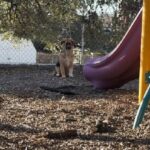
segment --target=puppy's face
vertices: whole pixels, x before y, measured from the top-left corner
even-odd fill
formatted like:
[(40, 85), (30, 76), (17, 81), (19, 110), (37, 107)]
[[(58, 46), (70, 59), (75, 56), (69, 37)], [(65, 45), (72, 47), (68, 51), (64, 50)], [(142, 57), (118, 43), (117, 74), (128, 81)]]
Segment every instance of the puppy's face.
[(73, 40), (70, 38), (66, 38), (61, 41), (61, 45), (65, 45), (64, 46), (66, 50), (70, 50), (74, 48), (75, 47), (75, 43), (74, 40)]

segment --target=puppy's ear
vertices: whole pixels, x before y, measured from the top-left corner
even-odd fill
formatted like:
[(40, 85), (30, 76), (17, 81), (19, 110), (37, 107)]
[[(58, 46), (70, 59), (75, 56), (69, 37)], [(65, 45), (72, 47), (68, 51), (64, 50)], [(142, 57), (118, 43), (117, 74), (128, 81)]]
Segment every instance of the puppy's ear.
[(71, 40), (72, 45), (75, 47), (76, 47), (76, 42), (73, 40)]
[(65, 43), (66, 39), (64, 39), (61, 41), (61, 45)]

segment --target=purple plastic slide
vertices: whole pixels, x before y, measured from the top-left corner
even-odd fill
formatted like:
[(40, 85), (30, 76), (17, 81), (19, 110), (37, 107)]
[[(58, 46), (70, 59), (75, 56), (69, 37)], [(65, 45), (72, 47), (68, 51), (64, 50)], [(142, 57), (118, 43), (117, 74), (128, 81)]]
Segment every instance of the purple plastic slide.
[(142, 10), (140, 10), (138, 14), (128, 30), (123, 38), (113, 51), (106, 55), (98, 58), (94, 58), (89, 60), (88, 61), (84, 66), (83, 69), (83, 73), (86, 79), (90, 81), (93, 84), (94, 88), (100, 89), (104, 89), (117, 88), (121, 86), (129, 81), (134, 79), (138, 77), (139, 73), (140, 53), (141, 32), (142, 14)]

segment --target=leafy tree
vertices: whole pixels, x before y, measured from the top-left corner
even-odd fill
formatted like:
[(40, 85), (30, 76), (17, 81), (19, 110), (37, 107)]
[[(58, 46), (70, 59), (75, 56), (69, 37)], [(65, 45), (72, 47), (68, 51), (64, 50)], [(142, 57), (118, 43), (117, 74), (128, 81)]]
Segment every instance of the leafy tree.
[(112, 36), (113, 34), (112, 39), (113, 37), (112, 45), (114, 45), (114, 46), (118, 43), (125, 33), (135, 17), (142, 6), (142, 0), (125, 0), (127, 1), (121, 0), (116, 0), (116, 8), (118, 8), (114, 10), (114, 15), (112, 19)]
[[(132, 22), (140, 8), (141, 8), (142, 2), (141, 0), (125, 0), (127, 1), (121, 0), (96, 0), (98, 1), (90, 0), (81, 0), (79, 10), (80, 10), (81, 18), (79, 18), (79, 22), (84, 23), (85, 25), (85, 34), (84, 32), (85, 40), (85, 46), (86, 48), (90, 48), (92, 50), (104, 49), (105, 50), (112, 50), (121, 39), (127, 30), (129, 26)], [(104, 7), (109, 7), (113, 8), (113, 13), (108, 15), (106, 11), (105, 13)], [(107, 18), (107, 17), (111, 19), (113, 21), (106, 25), (105, 23)], [(100, 12), (102, 13), (98, 14), (98, 10), (102, 11)], [(81, 24), (80, 27), (81, 29)]]
[[(141, 0), (88, 0), (0, 0), (0, 32), (4, 32), (9, 31), (18, 37), (23, 38), (31, 39), (34, 41), (40, 41), (46, 43), (54, 43), (62, 33), (63, 29), (67, 29), (76, 41), (79, 42), (81, 41), (81, 30), (83, 23), (85, 26), (85, 30), (84, 34), (85, 40), (85, 46), (94, 50), (101, 49), (105, 49), (107, 45), (111, 50), (120, 39), (126, 31), (133, 18), (141, 6)], [(112, 23), (108, 25), (111, 29), (108, 33), (104, 29), (104, 18), (106, 14), (104, 11), (104, 6), (114, 7), (114, 13), (110, 16), (112, 19)], [(100, 14), (98, 14), (98, 10), (102, 10)]]
[(1, 31), (12, 31), (16, 36), (21, 37), (33, 39), (38, 37), (38, 39), (47, 40), (54, 40), (56, 36), (60, 33), (62, 26), (65, 26), (72, 19), (74, 19), (75, 11), (75, 7), (76, 3), (72, 3), (72, 0), (31, 0), (33, 1), (27, 0), (0, 0), (0, 16), (1, 24), (0, 22)]

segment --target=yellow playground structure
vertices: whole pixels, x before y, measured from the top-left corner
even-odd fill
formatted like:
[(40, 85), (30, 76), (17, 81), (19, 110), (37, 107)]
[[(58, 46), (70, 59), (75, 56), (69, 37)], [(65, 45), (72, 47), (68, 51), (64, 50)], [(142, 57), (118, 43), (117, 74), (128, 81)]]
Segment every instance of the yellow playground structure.
[(141, 45), (140, 62), (140, 69), (139, 86), (139, 103), (140, 105), (136, 116), (135, 119), (133, 127), (134, 128), (138, 127), (139, 125), (142, 121), (144, 114), (145, 111), (147, 107), (148, 103), (150, 99), (150, 11), (149, 13), (150, 5), (150, 0), (144, 0), (143, 2), (143, 6), (142, 23), (142, 30)]
[(143, 14), (142, 18), (143, 16), (142, 23), (142, 32), (141, 47), (140, 64), (140, 71), (139, 88), (139, 102), (141, 102), (143, 98), (145, 92), (148, 86), (148, 81), (144, 80), (146, 79), (145, 77), (150, 71), (150, 11), (149, 13), (150, 5), (150, 0), (144, 0), (143, 5)]

